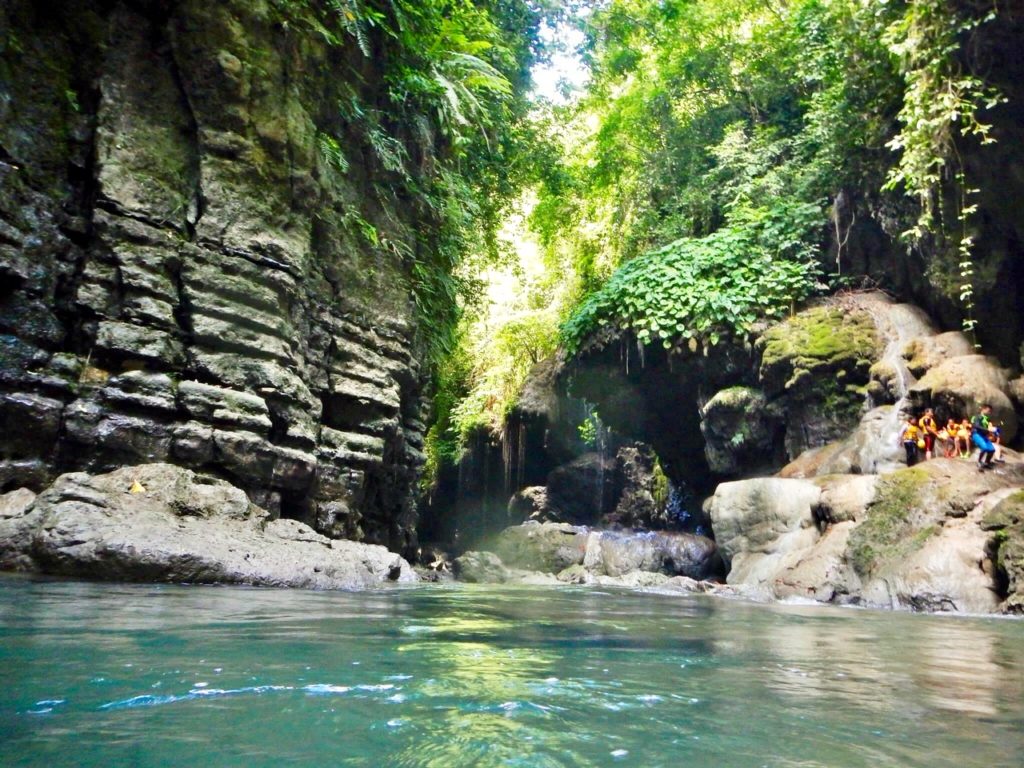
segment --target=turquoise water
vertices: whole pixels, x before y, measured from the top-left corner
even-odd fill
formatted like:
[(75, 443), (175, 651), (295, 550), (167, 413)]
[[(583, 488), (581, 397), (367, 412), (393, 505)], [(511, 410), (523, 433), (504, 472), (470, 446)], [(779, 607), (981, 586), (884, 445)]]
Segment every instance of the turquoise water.
[(1024, 621), (896, 614), (811, 606), (765, 606), (712, 598), (576, 588), (570, 589), (424, 586), (358, 594), (201, 587), (97, 585), (0, 577), (0, 764), (7, 766), (646, 766), (1015, 766), (1024, 765)]

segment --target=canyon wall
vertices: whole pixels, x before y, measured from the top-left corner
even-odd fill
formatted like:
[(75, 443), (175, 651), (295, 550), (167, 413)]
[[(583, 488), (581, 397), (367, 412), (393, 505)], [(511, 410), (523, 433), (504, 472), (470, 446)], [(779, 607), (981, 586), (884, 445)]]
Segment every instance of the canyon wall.
[[(260, 1), (14, 2), (0, 6), (0, 426), (0, 492), (23, 486), (40, 490), (60, 472), (166, 461), (227, 479), (273, 514), (306, 521), (325, 534), (377, 542), (408, 554), (416, 547), (414, 489), (422, 457), (425, 379), (402, 252), (415, 250), (417, 221), (411, 205), (380, 203), (388, 172), (376, 165), (364, 141), (338, 121), (338, 102), (354, 92), (370, 103), (384, 86), (371, 58), (327, 43), (279, 17), (276, 5)], [(369, 227), (407, 248), (384, 250), (359, 235)], [(348, 163), (330, 161), (337, 135)]]

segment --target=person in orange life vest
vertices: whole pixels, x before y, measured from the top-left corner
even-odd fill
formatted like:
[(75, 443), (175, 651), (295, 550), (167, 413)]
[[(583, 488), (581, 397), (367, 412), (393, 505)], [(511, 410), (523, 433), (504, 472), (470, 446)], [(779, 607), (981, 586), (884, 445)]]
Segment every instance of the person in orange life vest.
[(948, 419), (947, 424), (944, 430), (947, 436), (945, 443), (945, 458), (952, 458), (956, 456), (958, 452), (957, 447), (957, 434), (959, 430), (959, 425), (953, 417)]
[(961, 422), (957, 431), (957, 447), (961, 458), (969, 458), (971, 449), (970, 446), (971, 426), (969, 420), (965, 418)]

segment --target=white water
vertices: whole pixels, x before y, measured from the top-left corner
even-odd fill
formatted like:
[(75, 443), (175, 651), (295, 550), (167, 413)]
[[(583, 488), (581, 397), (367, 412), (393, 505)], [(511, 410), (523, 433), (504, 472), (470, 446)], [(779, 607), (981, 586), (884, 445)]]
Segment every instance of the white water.
[(882, 294), (866, 294), (856, 297), (856, 306), (870, 314), (885, 344), (881, 361), (890, 367), (894, 373), (892, 384), (896, 401), (894, 405), (875, 408), (877, 404), (869, 402), (870, 410), (862, 420), (857, 439), (858, 463), (864, 474), (896, 470), (901, 465), (902, 449), (899, 438), (910, 388), (916, 381), (908, 369), (902, 352), (913, 339), (935, 335), (935, 331), (924, 312), (910, 305), (894, 303)]

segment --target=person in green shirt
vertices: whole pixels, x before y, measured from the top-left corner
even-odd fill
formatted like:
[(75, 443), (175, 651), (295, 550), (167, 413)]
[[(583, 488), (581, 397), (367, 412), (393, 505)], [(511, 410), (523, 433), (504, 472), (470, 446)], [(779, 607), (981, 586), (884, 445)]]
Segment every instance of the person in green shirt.
[(990, 405), (986, 404), (981, 406), (980, 413), (973, 418), (971, 424), (971, 438), (973, 443), (979, 450), (978, 465), (979, 471), (992, 468), (992, 464), (995, 453), (995, 447), (991, 440), (993, 431), (989, 417), (992, 409)]

